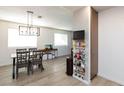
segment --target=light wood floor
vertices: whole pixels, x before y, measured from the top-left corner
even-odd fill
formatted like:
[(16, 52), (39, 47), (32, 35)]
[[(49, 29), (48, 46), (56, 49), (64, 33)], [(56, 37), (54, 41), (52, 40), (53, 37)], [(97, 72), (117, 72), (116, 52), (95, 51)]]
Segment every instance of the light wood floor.
[[(8, 86), (15, 85), (13, 86), (17, 85), (21, 86), (25, 85), (23, 86), (64, 86), (62, 85), (69, 86), (85, 86), (85, 84), (74, 78), (70, 76), (68, 76), (65, 74), (66, 68), (66, 57), (62, 57), (58, 58), (51, 60), (44, 61), (43, 63), (45, 70), (41, 72), (38, 69), (34, 71), (34, 74), (29, 76), (27, 75), (25, 67), (22, 71), (20, 71), (18, 80), (13, 80), (12, 77), (11, 72), (12, 74), (12, 66), (8, 66), (0, 67), (0, 85), (2, 86), (6, 86), (4, 85)], [(120, 85), (118, 84), (117, 84), (111, 81), (104, 79), (101, 77), (97, 76), (96, 78), (92, 80), (92, 84), (90, 85), (100, 85), (103, 86), (101, 85), (109, 86), (107, 85), (113, 86)]]

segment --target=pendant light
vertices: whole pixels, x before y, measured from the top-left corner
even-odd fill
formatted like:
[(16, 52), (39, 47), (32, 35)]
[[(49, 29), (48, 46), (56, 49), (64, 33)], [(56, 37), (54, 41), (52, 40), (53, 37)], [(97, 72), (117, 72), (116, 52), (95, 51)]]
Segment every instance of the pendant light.
[(40, 36), (40, 28), (36, 26), (33, 26), (33, 11), (27, 11), (27, 24), (25, 25), (19, 25), (19, 35), (26, 36)]

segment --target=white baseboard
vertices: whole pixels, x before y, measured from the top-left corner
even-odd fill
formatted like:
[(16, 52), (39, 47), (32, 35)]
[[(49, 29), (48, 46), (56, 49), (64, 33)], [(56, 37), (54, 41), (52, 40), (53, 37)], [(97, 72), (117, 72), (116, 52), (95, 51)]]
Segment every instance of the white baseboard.
[(106, 79), (116, 83), (120, 85), (121, 86), (123, 86), (124, 84), (124, 82), (120, 82), (119, 80), (116, 80), (111, 77), (109, 77), (105, 75), (98, 73), (98, 76), (102, 77)]

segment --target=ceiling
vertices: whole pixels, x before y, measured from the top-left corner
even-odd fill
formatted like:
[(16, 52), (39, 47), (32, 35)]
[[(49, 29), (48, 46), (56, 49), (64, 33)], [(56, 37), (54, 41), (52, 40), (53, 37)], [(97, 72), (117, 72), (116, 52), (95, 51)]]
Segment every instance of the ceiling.
[[(27, 15), (26, 11), (32, 11), (34, 12), (33, 19), (33, 24), (35, 25), (51, 27), (56, 28), (68, 30), (71, 30), (73, 26), (73, 15), (74, 11), (75, 11), (81, 8), (86, 7), (84, 6), (5, 6), (7, 7), (3, 6), (0, 6), (0, 19), (3, 20), (11, 21), (21, 23), (25, 23), (27, 22), (27, 18), (26, 14)], [(107, 6), (94, 6), (94, 9), (96, 9), (96, 11), (100, 12), (107, 9), (111, 8), (113, 7)], [(37, 16), (42, 16), (41, 20), (40, 18), (39, 20)]]
[(113, 6), (93, 6), (93, 7), (97, 12), (101, 12), (108, 9), (115, 7)]
[[(101, 12), (108, 9), (115, 7), (113, 6), (92, 6), (97, 12)], [(73, 12), (81, 8), (86, 7), (84, 6), (65, 6), (63, 7), (71, 11), (72, 12)]]
[(86, 7), (84, 6), (63, 6), (63, 7), (71, 12), (73, 12), (81, 8)]
[[(21, 23), (27, 23), (27, 12), (25, 11), (32, 11), (34, 12), (33, 17), (33, 25), (37, 25), (51, 27), (63, 29), (69, 30), (73, 28), (71, 28), (72, 26), (72, 16), (73, 16), (72, 12), (71, 12), (68, 10), (62, 7), (57, 6), (51, 7), (53, 6), (18, 6), (14, 7), (16, 6), (12, 6), (4, 7), (0, 6), (0, 19), (10, 21)], [(42, 18), (40, 19), (37, 18), (37, 16), (42, 16)]]

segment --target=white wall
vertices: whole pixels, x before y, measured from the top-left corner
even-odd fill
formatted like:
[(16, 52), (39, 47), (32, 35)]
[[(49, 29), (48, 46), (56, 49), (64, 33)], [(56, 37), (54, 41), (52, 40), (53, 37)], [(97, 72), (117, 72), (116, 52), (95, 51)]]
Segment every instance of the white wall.
[(99, 65), (98, 72), (99, 70), (99, 75), (111, 80), (112, 80), (121, 84), (124, 85), (124, 41), (123, 43), (124, 39), (124, 7), (117, 7), (110, 9), (99, 13), (99, 45)]
[[(8, 28), (13, 28), (18, 29), (18, 24), (10, 22), (2, 21), (0, 21), (0, 66), (7, 65), (12, 63), (12, 60), (10, 55), (12, 54), (10, 53), (15, 53), (15, 49), (17, 48), (8, 48)], [(57, 47), (59, 50), (59, 56), (66, 55), (72, 53), (70, 52), (71, 50), (71, 43), (72, 39), (71, 41), (72, 32), (61, 31), (59, 30), (49, 29), (41, 28), (41, 35), (42, 36), (38, 37), (38, 44), (37, 42), (38, 48), (44, 48), (44, 44), (49, 43), (53, 43), (53, 41), (54, 37), (53, 37), (55, 32), (59, 33), (63, 33), (67, 34), (69, 39), (68, 42), (69, 46), (67, 47), (61, 46), (63, 47)]]
[(75, 11), (74, 14), (74, 18), (73, 16), (74, 20), (73, 18), (74, 22), (74, 26), (73, 29), (76, 30), (80, 30), (85, 29), (89, 30), (89, 22), (90, 18), (89, 20), (90, 14), (90, 9), (89, 8), (91, 7), (84, 7), (80, 8), (80, 9)]
[(90, 83), (90, 16), (91, 8), (89, 7), (83, 7), (78, 10), (74, 12), (74, 20), (75, 26), (72, 28), (75, 30), (85, 30), (85, 36), (86, 50), (86, 58), (87, 56), (86, 61), (86, 79), (87, 83)]
[(11, 24), (7, 22), (1, 21), (0, 22), (0, 66), (10, 64), (12, 63), (12, 58), (11, 60), (10, 55), (14, 49), (15, 48), (10, 48), (12, 49), (8, 48), (8, 28), (12, 28), (10, 27), (15, 28), (17, 28), (15, 27), (19, 25), (13, 23)]
[[(72, 32), (67, 31), (69, 32), (65, 31), (59, 30), (44, 28), (41, 28), (41, 32), (39, 37), (38, 38), (38, 48), (46, 48), (44, 47), (46, 43), (47, 44), (53, 44), (54, 47), (57, 48), (58, 48), (58, 56), (60, 56), (67, 55), (71, 53), (72, 43)], [(58, 33), (67, 34), (68, 38), (68, 46), (54, 46), (54, 35), (56, 33)]]

